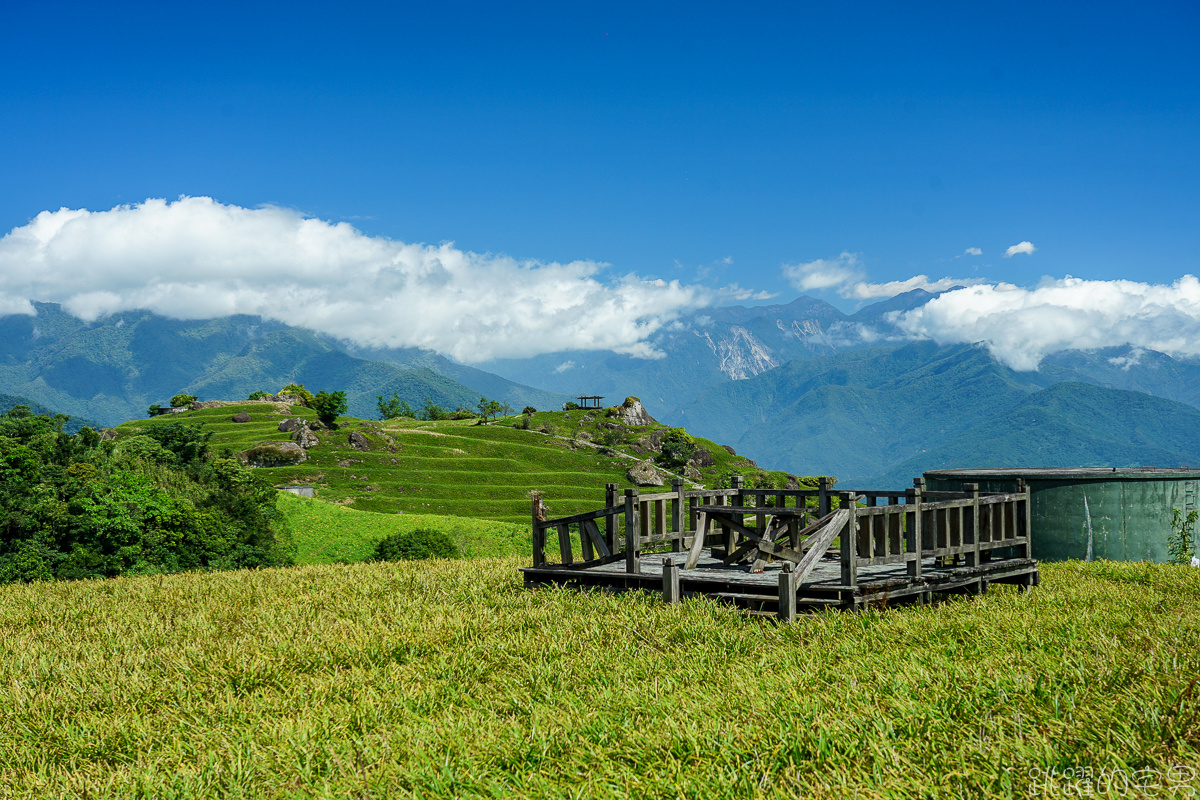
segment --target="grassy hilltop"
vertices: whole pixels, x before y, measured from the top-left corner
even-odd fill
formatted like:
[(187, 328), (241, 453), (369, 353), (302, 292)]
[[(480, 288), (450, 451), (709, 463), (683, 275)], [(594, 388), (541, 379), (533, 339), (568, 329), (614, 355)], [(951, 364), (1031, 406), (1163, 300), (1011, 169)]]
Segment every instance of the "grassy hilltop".
[[(521, 429), (521, 415), (482, 425), (473, 420), (418, 421), (404, 418), (380, 422), (339, 416), (336, 430), (316, 430), (320, 444), (308, 450), (308, 460), (298, 465), (261, 468), (275, 483), (313, 485), (319, 499), (367, 511), (464, 517), (519, 523), (529, 522), (529, 491), (541, 491), (552, 513), (566, 515), (603, 506), (605, 483), (616, 482), (624, 489), (632, 486), (625, 472), (638, 461), (656, 455), (648, 440), (667, 426), (630, 427), (618, 424), (601, 412), (540, 412), (530, 417), (529, 430)], [(291, 434), (278, 430), (279, 422), (290, 418), (316, 420), (315, 412), (303, 406), (250, 401), (125, 423), (116, 428), (120, 436), (133, 435), (151, 426), (181, 423), (200, 426), (214, 434), (210, 445), (216, 450), (245, 451), (264, 442), (288, 442)], [(732, 473), (780, 487), (789, 479), (785, 472), (762, 472), (746, 458), (730, 454), (718, 444), (698, 438), (696, 444), (712, 454), (713, 464), (699, 469), (700, 480), (711, 484)], [(362, 434), (370, 444), (367, 451), (355, 449), (350, 442), (351, 433)], [(610, 447), (601, 448), (592, 443), (605, 431), (610, 431)], [(231, 418), (240, 412), (249, 413), (251, 422), (235, 423)], [(618, 425), (616, 432), (601, 425)]]

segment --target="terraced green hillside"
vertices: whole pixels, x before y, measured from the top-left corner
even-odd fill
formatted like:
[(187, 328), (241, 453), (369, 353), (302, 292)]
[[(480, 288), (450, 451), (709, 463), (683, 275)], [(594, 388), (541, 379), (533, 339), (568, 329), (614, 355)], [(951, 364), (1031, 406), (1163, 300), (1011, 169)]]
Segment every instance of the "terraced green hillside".
[[(517, 426), (516, 417), (505, 424), (476, 424), (475, 420), (424, 422), (412, 420), (370, 421), (349, 417), (339, 417), (337, 429), (316, 431), (320, 444), (308, 450), (308, 460), (296, 466), (262, 468), (277, 485), (314, 485), (317, 498), (368, 511), (466, 517), (525, 523), (529, 520), (529, 491), (540, 490), (552, 514), (563, 515), (593, 509), (603, 504), (605, 484), (611, 481), (630, 488), (625, 471), (639, 459), (654, 455), (647, 440), (666, 426), (619, 427), (611, 447), (600, 448), (588, 441), (598, 430), (604, 412), (538, 413), (527, 431)], [(279, 422), (291, 418), (316, 419), (311, 409), (262, 401), (246, 402), (124, 423), (117, 429), (120, 436), (133, 435), (149, 426), (179, 423), (201, 426), (213, 433), (212, 448), (241, 453), (264, 442), (288, 442), (291, 435), (278, 429)], [(762, 473), (748, 460), (704, 439), (696, 442), (713, 456), (713, 464), (696, 471), (701, 481), (711, 484), (732, 473), (745, 474), (760, 482), (782, 485), (789, 477), (783, 473)], [(352, 433), (363, 434), (371, 449), (356, 450), (349, 441)], [(243, 410), (251, 416), (251, 422), (234, 423), (232, 417)], [(537, 431), (545, 426), (552, 434)]]

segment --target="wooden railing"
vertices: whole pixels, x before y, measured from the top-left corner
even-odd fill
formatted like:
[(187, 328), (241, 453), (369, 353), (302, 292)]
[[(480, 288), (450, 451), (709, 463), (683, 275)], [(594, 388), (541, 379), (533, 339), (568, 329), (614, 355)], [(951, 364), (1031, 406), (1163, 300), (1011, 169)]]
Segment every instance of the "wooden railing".
[[(959, 562), (974, 567), (992, 558), (996, 550), (1012, 548), (1009, 557), (1030, 557), (1030, 506), (1028, 489), (1006, 494), (981, 494), (975, 484), (966, 485), (967, 492), (926, 492), (921, 478), (914, 481), (914, 488), (902, 491), (833, 492), (828, 480), (822, 477), (817, 489), (748, 489), (737, 476), (729, 489), (684, 490), (684, 482), (676, 478), (669, 492), (642, 494), (635, 488), (621, 494), (617, 484), (607, 484), (604, 509), (549, 520), (539, 497), (533, 500), (533, 567), (553, 566), (577, 569), (624, 561), (626, 573), (641, 573), (641, 555), (651, 548), (683, 553), (694, 544), (699, 507), (729, 509), (722, 515), (742, 526), (762, 532), (777, 509), (795, 509), (780, 516), (780, 542), (784, 532), (796, 547), (800, 531), (835, 508), (850, 512), (838, 544), (827, 551), (840, 560), (842, 585), (857, 586), (859, 567), (904, 563), (908, 575), (919, 577), (928, 558), (940, 566)], [(719, 536), (710, 530), (704, 545), (722, 547), (725, 553), (733, 553), (742, 537), (728, 526), (720, 526)], [(559, 561), (551, 566), (546, 556), (548, 537), (557, 537)]]

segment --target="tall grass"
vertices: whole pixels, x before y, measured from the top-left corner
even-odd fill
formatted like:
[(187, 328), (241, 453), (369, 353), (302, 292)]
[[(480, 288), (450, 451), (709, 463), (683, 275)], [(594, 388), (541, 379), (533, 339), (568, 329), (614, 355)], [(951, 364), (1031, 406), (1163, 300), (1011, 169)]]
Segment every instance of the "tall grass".
[(523, 589), (514, 559), (367, 564), (8, 586), (0, 588), (0, 797), (773, 797), (864, 798), (1061, 796), (1070, 783), (1046, 784), (1046, 772), (1085, 767), (1164, 776), (1175, 766), (1200, 767), (1200, 623), (1200, 571), (1184, 567), (1127, 563), (1045, 564), (1041, 588), (1022, 595), (1005, 586), (986, 596), (918, 608), (812, 614), (784, 627), (697, 599), (666, 607), (653, 595)]

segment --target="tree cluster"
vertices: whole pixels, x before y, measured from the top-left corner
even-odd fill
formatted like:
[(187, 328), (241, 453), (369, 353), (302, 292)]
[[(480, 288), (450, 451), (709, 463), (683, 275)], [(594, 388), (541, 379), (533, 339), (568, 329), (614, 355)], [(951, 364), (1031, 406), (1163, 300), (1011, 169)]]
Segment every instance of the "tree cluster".
[(0, 582), (106, 577), (197, 569), (254, 567), (289, 564), (293, 559), (286, 529), (276, 506), (276, 491), (268, 481), (231, 458), (213, 456), (208, 446), (209, 433), (177, 422), (152, 425), (145, 434), (108, 442), (88, 427), (73, 436), (62, 431), (67, 418), (35, 415), (20, 405), (0, 417)]

